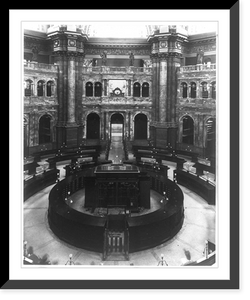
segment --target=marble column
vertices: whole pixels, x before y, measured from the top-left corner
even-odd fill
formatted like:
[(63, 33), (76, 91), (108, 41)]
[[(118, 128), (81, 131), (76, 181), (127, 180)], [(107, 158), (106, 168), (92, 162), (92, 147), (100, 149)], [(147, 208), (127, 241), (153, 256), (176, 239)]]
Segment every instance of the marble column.
[(157, 100), (156, 96), (157, 82), (157, 58), (154, 56), (152, 56), (152, 89), (152, 105), (153, 109), (152, 110), (152, 120), (155, 121), (156, 119), (156, 104)]
[(180, 65), (179, 58), (173, 58), (171, 73), (171, 108), (170, 117), (169, 121), (173, 123), (177, 122), (176, 121), (176, 113), (177, 95), (177, 87), (178, 85), (177, 72), (179, 69)]
[(106, 134), (106, 125), (107, 127), (106, 120), (106, 111), (104, 111), (102, 117), (103, 122), (103, 126), (102, 131), (101, 131), (103, 136), (102, 136), (105, 141), (107, 137)]
[(171, 116), (170, 118), (171, 112), (171, 93), (172, 77), (172, 58), (170, 55), (168, 59), (168, 64), (167, 68), (168, 72), (167, 87), (167, 102), (166, 107), (167, 105), (166, 121), (169, 122), (171, 121)]
[(75, 125), (76, 121), (75, 116), (75, 83), (76, 85), (75, 78), (75, 71), (76, 73), (75, 64), (75, 56), (73, 55), (69, 55), (68, 58), (68, 93), (67, 112), (67, 124)]
[(160, 58), (160, 65), (159, 84), (159, 121), (162, 122), (166, 122), (166, 118), (167, 110), (166, 106), (167, 94), (167, 56), (165, 55), (161, 55)]
[(159, 86), (158, 82), (159, 84), (159, 80), (160, 66), (159, 58), (157, 55), (156, 62), (156, 78), (155, 95), (156, 102), (155, 109), (155, 121), (159, 121)]
[(131, 132), (131, 111), (128, 111), (128, 140), (130, 140)]
[(106, 114), (106, 138), (107, 140), (111, 139), (110, 132), (110, 112), (107, 111)]
[(60, 147), (64, 142), (65, 144), (65, 135), (64, 126), (66, 122), (66, 119), (64, 115), (66, 110), (65, 105), (66, 101), (64, 91), (64, 84), (65, 86), (64, 77), (64, 65), (65, 53), (63, 52), (56, 53), (58, 52), (55, 53), (55, 61), (58, 66), (58, 77), (57, 86), (58, 94), (57, 92), (58, 106), (58, 116), (56, 128), (56, 135), (57, 147)]

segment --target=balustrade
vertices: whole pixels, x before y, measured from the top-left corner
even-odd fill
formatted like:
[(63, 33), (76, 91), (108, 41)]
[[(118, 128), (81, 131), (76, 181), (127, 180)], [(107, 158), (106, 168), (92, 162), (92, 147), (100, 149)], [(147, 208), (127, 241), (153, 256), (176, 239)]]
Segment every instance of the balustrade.
[(24, 63), (24, 67), (28, 69), (42, 70), (43, 69), (55, 72), (59, 71), (58, 70), (58, 66), (55, 64), (51, 64), (39, 63), (35, 62), (25, 61)]
[(216, 104), (216, 99), (208, 98), (179, 98), (179, 105), (192, 106), (203, 106), (208, 107), (217, 105)]
[(152, 68), (148, 67), (142, 67), (124, 66), (119, 67), (113, 66), (98, 66), (92, 67), (94, 66), (88, 67), (84, 66), (83, 69), (83, 73), (102, 73), (106, 74), (115, 73), (136, 73), (136, 74), (140, 73), (152, 75)]
[(196, 65), (192, 65), (184, 66), (180, 67), (180, 72), (182, 73), (189, 72), (206, 71), (212, 71), (216, 70), (216, 64), (198, 64)]

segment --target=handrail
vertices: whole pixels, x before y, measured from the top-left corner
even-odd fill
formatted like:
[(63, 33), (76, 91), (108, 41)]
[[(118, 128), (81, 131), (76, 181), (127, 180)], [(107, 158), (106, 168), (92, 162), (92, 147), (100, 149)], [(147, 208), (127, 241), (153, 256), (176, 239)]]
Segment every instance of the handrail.
[(49, 64), (41, 63), (26, 61), (24, 62), (24, 66), (25, 68), (36, 69), (44, 69), (53, 71), (57, 71), (58, 70), (58, 66), (55, 64)]
[(211, 71), (216, 70), (216, 65), (215, 63), (213, 64), (200, 64), (184, 66), (180, 67), (180, 71), (181, 73), (185, 72), (200, 71)]
[(83, 66), (83, 72), (86, 73), (98, 72), (99, 73), (110, 73), (114, 72), (125, 73), (139, 73), (152, 74), (152, 68), (150, 67), (143, 67), (125, 66), (88, 66)]

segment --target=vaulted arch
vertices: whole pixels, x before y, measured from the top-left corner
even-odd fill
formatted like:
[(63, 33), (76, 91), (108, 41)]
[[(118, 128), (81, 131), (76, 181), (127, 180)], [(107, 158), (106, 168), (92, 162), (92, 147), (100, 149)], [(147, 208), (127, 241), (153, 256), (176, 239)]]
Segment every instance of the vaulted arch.
[(87, 139), (99, 139), (100, 137), (100, 118), (98, 114), (96, 113), (90, 113), (87, 117), (87, 136), (86, 134)]
[(134, 139), (147, 139), (147, 134), (148, 120), (146, 115), (142, 113), (139, 113), (135, 116), (134, 121)]

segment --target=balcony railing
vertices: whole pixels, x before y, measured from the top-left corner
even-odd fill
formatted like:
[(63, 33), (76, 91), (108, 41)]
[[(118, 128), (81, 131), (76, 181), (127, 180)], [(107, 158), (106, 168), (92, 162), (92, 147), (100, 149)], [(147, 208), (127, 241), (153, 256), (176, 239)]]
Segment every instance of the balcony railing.
[(217, 105), (216, 104), (216, 99), (210, 98), (179, 98), (179, 102), (178, 100), (179, 105), (186, 106), (205, 106), (209, 107)]
[(83, 69), (83, 73), (108, 73), (106, 74), (115, 73), (129, 73), (134, 74), (134, 73), (138, 74), (139, 73), (152, 75), (152, 68), (148, 67), (139, 67), (127, 66), (121, 67), (109, 66), (105, 66), (85, 67), (84, 65)]
[(130, 96), (118, 97), (110, 97), (106, 96), (96, 97), (88, 97), (83, 96), (82, 101), (83, 104), (93, 105), (98, 104), (106, 104), (133, 105), (152, 105), (152, 98), (150, 97), (134, 97)]
[(161, 122), (153, 121), (149, 124), (154, 127), (169, 128), (174, 128), (178, 127), (178, 123), (176, 122)]
[(216, 70), (216, 64), (198, 64), (196, 65), (192, 65), (184, 66), (180, 67), (180, 72), (182, 73), (189, 72), (206, 71), (212, 71)]
[(25, 69), (42, 70), (47, 70), (55, 72), (57, 72), (58, 68), (58, 66), (54, 64), (49, 64), (33, 62), (25, 61), (24, 64)]

